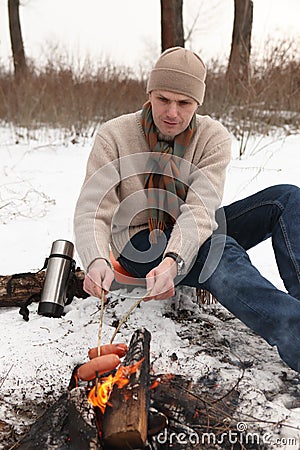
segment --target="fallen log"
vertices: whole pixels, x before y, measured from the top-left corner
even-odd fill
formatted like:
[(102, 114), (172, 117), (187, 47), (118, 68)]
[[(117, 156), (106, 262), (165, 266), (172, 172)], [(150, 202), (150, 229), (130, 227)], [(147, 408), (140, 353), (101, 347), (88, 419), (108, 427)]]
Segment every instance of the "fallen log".
[[(0, 276), (0, 307), (22, 306), (29, 302), (39, 302), (45, 278), (46, 270), (35, 273), (28, 272), (4, 276)], [(69, 284), (69, 291), (67, 295), (71, 292), (75, 297), (82, 298), (86, 298), (90, 295), (83, 290), (83, 284), (85, 273), (79, 268), (77, 268), (74, 273), (73, 281)]]
[(121, 449), (128, 448), (136, 449), (144, 447), (146, 443), (148, 427), (147, 421), (150, 395), (149, 392), (149, 356), (151, 335), (148, 330), (144, 328), (136, 330), (132, 337), (127, 354), (121, 366), (130, 367), (139, 365), (137, 370), (130, 375), (130, 379), (128, 384), (122, 388), (115, 385), (111, 394), (101, 422), (101, 432), (105, 448)]

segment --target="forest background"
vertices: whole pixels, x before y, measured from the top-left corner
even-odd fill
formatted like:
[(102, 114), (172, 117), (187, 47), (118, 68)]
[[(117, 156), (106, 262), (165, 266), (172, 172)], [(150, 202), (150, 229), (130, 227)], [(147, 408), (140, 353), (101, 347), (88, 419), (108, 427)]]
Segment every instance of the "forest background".
[[(9, 61), (0, 57), (0, 120), (30, 129), (47, 125), (80, 135), (93, 132), (95, 125), (118, 115), (139, 109), (146, 99), (145, 86), (150, 68), (161, 50), (174, 45), (183, 45), (201, 53), (203, 42), (199, 36), (204, 28), (207, 35), (217, 35), (223, 31), (214, 26), (214, 19), (220, 10), (220, 1), (209, 2), (210, 8), (204, 0), (192, 5), (188, 0), (162, 0), (153, 4), (153, 10), (160, 8), (160, 44), (149, 42), (143, 63), (133, 66), (115, 63), (107, 54), (102, 60), (88, 55), (75, 57), (73, 52), (69, 54), (57, 45), (49, 46), (49, 42), (40, 44), (46, 49), (39, 59), (28, 57), (26, 53), (27, 44), (23, 40), (21, 11), (32, 6), (32, 0), (20, 4), (19, 0), (2, 1), (7, 8), (7, 15), (10, 28), (11, 54)], [(260, 18), (254, 13), (260, 4), (260, 0), (232, 0), (233, 16), (231, 45), (228, 57), (218, 55), (217, 48), (206, 62), (208, 69), (206, 98), (200, 113), (207, 113), (220, 120), (242, 141), (241, 154), (250, 135), (257, 133), (267, 134), (280, 127), (282, 132), (299, 129), (300, 89), (300, 71), (299, 36), (293, 31), (282, 33), (278, 30), (264, 42), (264, 48), (257, 52), (253, 47), (255, 24)], [(132, 27), (142, 10), (134, 10), (134, 2), (129, 2), (127, 8), (128, 31)], [(297, 2), (290, 0), (283, 11), (282, 22), (293, 10), (297, 16)], [(113, 23), (116, 19), (104, 7), (99, 20)], [(111, 38), (115, 47), (122, 46), (122, 35), (113, 34)], [(61, 8), (59, 25), (63, 17), (68, 21), (66, 10)], [(101, 50), (101, 41), (97, 41), (94, 46)], [(42, 23), (36, 23), (31, 26), (41, 27)], [(82, 27), (82, 34), (86, 32), (88, 28)], [(81, 1), (77, 0), (77, 12)], [(227, 23), (231, 18), (228, 10)], [(141, 43), (137, 37), (137, 47)], [(145, 18), (148, 12), (145, 8)]]

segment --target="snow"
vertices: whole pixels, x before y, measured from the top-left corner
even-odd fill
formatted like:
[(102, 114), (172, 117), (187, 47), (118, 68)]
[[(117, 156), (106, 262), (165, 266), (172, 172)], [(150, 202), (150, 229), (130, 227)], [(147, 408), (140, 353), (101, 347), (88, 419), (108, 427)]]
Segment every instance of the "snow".
[[(116, 342), (128, 342), (135, 329), (144, 326), (152, 333), (151, 350), (152, 367), (155, 373), (177, 373), (196, 380), (214, 373), (225, 392), (230, 390), (241, 377), (238, 387), (240, 394), (237, 416), (240, 420), (240, 428), (252, 432), (258, 429), (267, 448), (300, 449), (300, 406), (299, 375), (287, 367), (279, 358), (276, 351), (237, 320), (219, 304), (199, 307), (191, 288), (184, 288), (177, 291), (175, 298), (164, 301), (142, 303), (131, 315), (117, 337)], [(60, 130), (39, 129), (31, 132), (2, 124), (0, 128), (1, 137), (0, 244), (0, 275), (39, 270), (49, 254), (52, 242), (57, 239), (73, 240), (73, 215), (75, 204), (84, 176), (86, 163), (93, 137), (75, 138)], [(25, 322), (16, 308), (0, 308), (0, 420), (14, 424), (16, 433), (24, 432), (24, 428), (65, 390), (75, 365), (87, 361), (87, 349), (97, 345), (99, 318), (99, 299), (91, 297), (84, 300), (75, 298), (65, 309), (65, 315), (58, 320), (37, 315), (37, 303), (30, 304), (30, 321)], [(299, 162), (300, 134), (284, 135), (279, 134), (270, 136), (249, 136), (244, 156), (238, 158), (241, 143), (233, 137), (233, 158), (228, 173), (224, 202), (229, 203), (273, 184), (288, 183), (299, 185)], [(123, 316), (135, 299), (143, 294), (143, 288), (128, 293), (125, 289), (112, 292), (104, 316), (102, 343), (108, 343), (114, 331), (113, 321)], [(283, 289), (269, 242), (265, 242), (249, 252), (252, 260), (262, 273), (279, 288)], [(78, 266), (81, 261), (75, 256)]]

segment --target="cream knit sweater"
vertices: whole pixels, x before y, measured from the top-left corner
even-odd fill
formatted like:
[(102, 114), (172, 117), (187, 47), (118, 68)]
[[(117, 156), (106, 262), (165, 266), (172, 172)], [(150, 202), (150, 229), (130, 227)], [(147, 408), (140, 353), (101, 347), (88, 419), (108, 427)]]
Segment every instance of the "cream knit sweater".
[[(74, 227), (76, 248), (85, 270), (95, 258), (103, 258), (110, 261), (110, 247), (116, 259), (128, 241), (135, 233), (147, 227), (147, 198), (144, 188), (145, 174), (149, 151), (140, 120), (141, 111), (109, 120), (99, 128), (88, 160), (85, 180), (75, 209)], [(194, 260), (200, 247), (216, 228), (215, 211), (221, 204), (225, 180), (226, 168), (230, 160), (230, 149), (231, 145), (229, 133), (220, 123), (207, 116), (197, 115), (197, 129), (180, 163), (180, 172), (182, 179), (189, 187), (185, 202), (180, 207), (180, 212), (165, 251), (179, 254), (184, 261), (187, 270)]]

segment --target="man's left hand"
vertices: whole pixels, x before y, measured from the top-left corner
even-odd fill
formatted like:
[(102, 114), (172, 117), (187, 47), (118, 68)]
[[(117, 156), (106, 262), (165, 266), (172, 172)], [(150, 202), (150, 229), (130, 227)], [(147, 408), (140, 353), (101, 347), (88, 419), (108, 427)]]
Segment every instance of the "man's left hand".
[(147, 291), (149, 294), (145, 299), (146, 302), (152, 299), (157, 300), (162, 300), (167, 299), (175, 295), (175, 289), (174, 280), (177, 274), (177, 264), (173, 258), (167, 257), (166, 256), (160, 264), (153, 269), (146, 275)]

